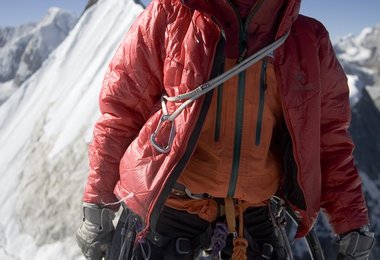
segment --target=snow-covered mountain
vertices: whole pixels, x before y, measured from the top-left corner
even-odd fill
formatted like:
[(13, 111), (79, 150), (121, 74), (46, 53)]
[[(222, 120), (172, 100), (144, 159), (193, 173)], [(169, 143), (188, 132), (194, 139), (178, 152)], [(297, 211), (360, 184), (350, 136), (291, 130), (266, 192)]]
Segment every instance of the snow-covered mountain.
[(349, 35), (338, 40), (335, 46), (336, 52), (346, 72), (349, 76), (349, 80), (351, 87), (351, 103), (353, 104), (360, 99), (362, 93), (362, 89), (366, 87), (380, 87), (380, 24), (371, 28), (364, 28), (359, 35)]
[(19, 259), (74, 259), (79, 256), (78, 248), (74, 242), (73, 235), (81, 220), (81, 198), (87, 173), (87, 146), (91, 137), (92, 127), (98, 115), (97, 102), (101, 84), (107, 66), (117, 46), (135, 18), (144, 9), (130, 0), (100, 0), (97, 4), (88, 9), (62, 44), (52, 53), (39, 70), (26, 80), (20, 87), (0, 108), (0, 181), (1, 185), (0, 200), (0, 260)]
[(77, 19), (69, 12), (56, 8), (50, 8), (48, 12), (40, 22), (35, 24), (33, 23), (15, 27), (0, 27), (0, 104), (4, 102), (26, 79), (39, 69), (44, 61), (53, 50), (59, 45), (76, 23)]
[(378, 159), (380, 155), (380, 137), (379, 133), (380, 129), (380, 24), (371, 28), (365, 28), (358, 36), (350, 35), (340, 39), (335, 46), (336, 51), (341, 62), (349, 78), (352, 110), (352, 124), (351, 131), (355, 141), (357, 148), (355, 152), (359, 169), (366, 173), (373, 179), (378, 179), (380, 171), (380, 162)]
[[(2, 188), (0, 192), (0, 260), (31, 259), (41, 260), (50, 259), (82, 259), (72, 236), (81, 221), (81, 198), (87, 173), (87, 146), (92, 136), (92, 127), (99, 115), (97, 102), (102, 79), (108, 64), (118, 44), (134, 20), (143, 8), (132, 0), (100, 0), (83, 14), (65, 40), (50, 55), (38, 71), (32, 74), (0, 108), (0, 181)], [(352, 133), (357, 145), (356, 154), (370, 208), (371, 218), (375, 228), (380, 235), (379, 205), (380, 199), (379, 168), (372, 168), (377, 164), (380, 146), (378, 141), (380, 129), (378, 116), (380, 95), (376, 94), (379, 71), (378, 58), (380, 39), (375, 35), (380, 30), (376, 27), (368, 29), (358, 36), (345, 37), (335, 46), (340, 59), (349, 76), (352, 93), (353, 119)], [(328, 254), (333, 251), (331, 234), (324, 219), (320, 219), (317, 229)], [(28, 25), (16, 30), (28, 32), (33, 28)], [(376, 252), (374, 259), (380, 259), (380, 252)], [(10, 40), (0, 38), (0, 44)]]

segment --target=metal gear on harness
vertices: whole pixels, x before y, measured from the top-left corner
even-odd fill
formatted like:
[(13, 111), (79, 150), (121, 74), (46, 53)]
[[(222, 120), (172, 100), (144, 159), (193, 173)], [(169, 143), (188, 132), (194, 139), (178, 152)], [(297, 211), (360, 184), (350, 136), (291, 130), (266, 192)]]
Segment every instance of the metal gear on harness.
[(280, 198), (276, 196), (274, 196), (269, 200), (268, 205), (270, 218), (276, 231), (278, 237), (282, 247), (285, 249), (286, 259), (293, 259), (293, 256), (291, 247), (285, 228), (286, 223), (285, 208), (284, 206), (285, 202)]

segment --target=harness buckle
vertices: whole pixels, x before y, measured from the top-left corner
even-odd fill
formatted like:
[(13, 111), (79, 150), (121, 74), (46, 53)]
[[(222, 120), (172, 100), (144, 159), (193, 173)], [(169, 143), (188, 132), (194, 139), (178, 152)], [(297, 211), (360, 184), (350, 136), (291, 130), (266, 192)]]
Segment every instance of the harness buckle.
[(185, 187), (184, 191), (186, 195), (192, 199), (199, 200), (199, 199), (203, 199), (205, 198), (204, 194), (195, 194), (191, 193), (191, 191)]
[(270, 216), (274, 225), (278, 228), (282, 228), (286, 225), (285, 210), (284, 204), (286, 203), (280, 198), (276, 196), (273, 196), (269, 201), (269, 210)]
[(190, 240), (187, 238), (182, 237), (178, 237), (176, 240), (176, 249), (177, 253), (181, 254), (182, 255), (186, 255), (190, 254), (192, 250), (192, 246)]

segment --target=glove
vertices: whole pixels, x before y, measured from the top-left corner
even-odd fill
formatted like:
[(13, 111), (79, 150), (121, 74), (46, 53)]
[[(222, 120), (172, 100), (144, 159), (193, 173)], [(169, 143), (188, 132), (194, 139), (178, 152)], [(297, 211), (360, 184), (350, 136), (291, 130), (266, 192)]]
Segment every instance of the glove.
[(338, 253), (337, 260), (365, 260), (369, 259), (369, 255), (372, 248), (375, 242), (374, 233), (370, 231), (369, 225), (363, 227), (358, 230), (355, 230), (344, 235), (339, 239), (339, 248)]
[(110, 249), (114, 231), (114, 227), (112, 221), (115, 217), (115, 213), (113, 210), (106, 208), (102, 208), (95, 204), (88, 203), (84, 203), (83, 208), (84, 217), (82, 225), (79, 228), (76, 233), (76, 237), (77, 243), (86, 259), (87, 260), (102, 260), (103, 257), (107, 258)]

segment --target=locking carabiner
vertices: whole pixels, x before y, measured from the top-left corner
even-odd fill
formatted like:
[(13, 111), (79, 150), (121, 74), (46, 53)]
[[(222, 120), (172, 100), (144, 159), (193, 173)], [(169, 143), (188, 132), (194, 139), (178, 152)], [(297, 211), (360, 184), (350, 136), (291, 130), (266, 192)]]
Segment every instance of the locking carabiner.
[[(174, 121), (168, 120), (170, 117), (170, 115), (168, 114), (166, 115), (162, 115), (162, 116), (159, 122), (155, 131), (151, 134), (150, 139), (151, 143), (156, 150), (162, 153), (168, 153), (171, 149), (174, 139), (176, 133)], [(156, 142), (156, 138), (160, 131), (162, 127), (162, 124), (166, 122), (167, 121), (168, 121), (171, 123), (171, 127), (167, 144), (165, 145), (167, 146), (162, 146)]]

